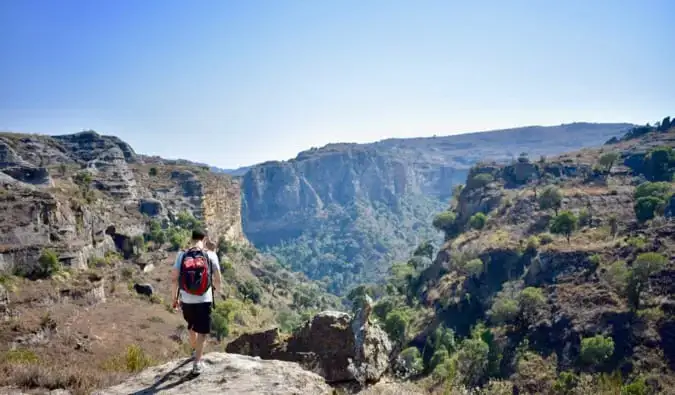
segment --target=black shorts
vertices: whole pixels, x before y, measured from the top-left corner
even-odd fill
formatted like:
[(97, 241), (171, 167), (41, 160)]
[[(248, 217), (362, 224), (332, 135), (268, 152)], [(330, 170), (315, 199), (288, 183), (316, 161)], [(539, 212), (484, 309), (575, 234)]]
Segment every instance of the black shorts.
[(209, 334), (211, 327), (211, 318), (212, 302), (206, 303), (197, 303), (193, 304), (181, 303), (181, 307), (183, 314), (183, 316), (187, 323), (188, 329), (200, 334)]

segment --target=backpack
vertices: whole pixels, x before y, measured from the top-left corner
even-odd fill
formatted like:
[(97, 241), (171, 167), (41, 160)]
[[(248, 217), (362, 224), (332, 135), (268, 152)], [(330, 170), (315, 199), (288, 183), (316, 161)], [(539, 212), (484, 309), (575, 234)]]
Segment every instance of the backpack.
[(199, 296), (204, 295), (211, 286), (212, 268), (212, 263), (206, 252), (200, 248), (194, 247), (184, 252), (181, 261), (179, 272), (179, 288), (189, 294)]

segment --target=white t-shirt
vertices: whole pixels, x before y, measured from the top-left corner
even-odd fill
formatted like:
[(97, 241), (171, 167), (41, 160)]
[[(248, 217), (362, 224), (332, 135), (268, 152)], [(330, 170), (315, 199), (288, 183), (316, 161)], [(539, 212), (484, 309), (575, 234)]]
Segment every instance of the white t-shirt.
[[(181, 302), (188, 304), (205, 303), (211, 303), (213, 299), (211, 288), (210, 286), (209, 289), (202, 295), (192, 295), (187, 293), (182, 290), (179, 291), (180, 298)], [(212, 251), (206, 251), (207, 254), (212, 264), (212, 273), (220, 272), (219, 260), (217, 254)], [(177, 256), (174, 266), (177, 270), (180, 270), (181, 261), (183, 256), (184, 252), (180, 252)], [(215, 275), (215, 273), (212, 278), (212, 282)]]

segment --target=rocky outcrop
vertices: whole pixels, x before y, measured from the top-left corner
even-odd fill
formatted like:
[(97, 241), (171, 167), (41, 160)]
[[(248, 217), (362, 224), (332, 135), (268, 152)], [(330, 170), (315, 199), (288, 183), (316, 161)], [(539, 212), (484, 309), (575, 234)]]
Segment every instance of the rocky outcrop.
[(168, 188), (154, 185), (148, 177), (141, 177), (137, 170), (142, 169), (144, 159), (136, 154), (130, 146), (117, 138), (88, 131), (71, 135), (55, 136), (0, 134), (0, 215), (3, 219), (0, 223), (0, 271), (13, 271), (19, 267), (25, 274), (36, 270), (40, 255), (47, 248), (54, 252), (62, 265), (74, 268), (86, 268), (88, 261), (95, 257), (102, 258), (107, 251), (118, 250), (127, 260), (139, 254), (131, 241), (146, 231), (147, 216), (164, 221), (181, 211), (186, 210), (205, 222), (212, 237), (216, 240), (222, 236), (237, 242), (245, 240), (241, 226), (239, 185), (228, 176), (205, 173), (192, 166), (193, 171), (183, 167), (174, 171), (167, 181)]
[(175, 361), (148, 369), (119, 385), (93, 393), (97, 395), (134, 394), (149, 394), (153, 393), (172, 394), (247, 394), (294, 395), (298, 394), (315, 395), (331, 394), (332, 390), (319, 375), (302, 369), (297, 363), (265, 360), (247, 356), (219, 353), (209, 353), (204, 356), (205, 370), (197, 378), (190, 375), (192, 365), (189, 360)]
[(375, 382), (382, 376), (388, 367), (392, 346), (385, 332), (376, 325), (370, 325), (364, 329), (364, 333), (356, 333), (353, 328), (362, 329), (363, 323), (357, 322), (355, 326), (350, 314), (331, 311), (326, 311), (316, 315), (290, 337), (286, 338), (280, 335), (277, 329), (253, 334), (246, 334), (232, 342), (226, 348), (226, 352), (247, 354), (265, 359), (275, 359), (298, 362), (304, 367), (322, 376), (330, 383), (348, 381)]

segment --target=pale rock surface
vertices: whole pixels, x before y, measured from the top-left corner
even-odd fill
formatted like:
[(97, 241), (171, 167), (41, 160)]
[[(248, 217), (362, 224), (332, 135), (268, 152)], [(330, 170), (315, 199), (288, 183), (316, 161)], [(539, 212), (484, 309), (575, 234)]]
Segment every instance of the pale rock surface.
[(119, 385), (93, 393), (97, 395), (148, 394), (154, 393), (183, 395), (188, 394), (248, 394), (271, 395), (286, 395), (297, 394), (308, 395), (331, 394), (332, 390), (319, 375), (304, 370), (296, 363), (272, 360), (262, 360), (258, 358), (226, 353), (208, 353), (203, 359), (205, 367), (201, 375), (194, 377), (190, 374), (192, 363), (189, 359), (183, 359), (148, 369)]

